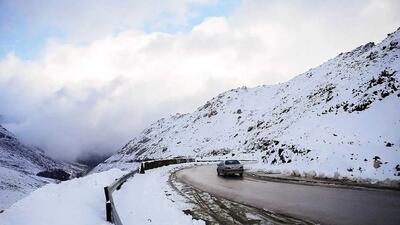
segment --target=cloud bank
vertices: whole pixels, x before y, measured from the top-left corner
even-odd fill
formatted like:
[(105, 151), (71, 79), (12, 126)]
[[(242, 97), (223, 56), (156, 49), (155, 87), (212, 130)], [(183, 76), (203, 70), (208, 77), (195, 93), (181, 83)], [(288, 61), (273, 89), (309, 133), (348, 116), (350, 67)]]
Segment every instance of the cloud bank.
[[(64, 41), (51, 40), (35, 59), (23, 60), (11, 52), (0, 63), (0, 112), (3, 124), (27, 142), (42, 148), (55, 157), (72, 160), (85, 154), (114, 152), (151, 122), (177, 112), (190, 112), (216, 94), (235, 87), (277, 83), (285, 81), (302, 72), (325, 61), (341, 52), (346, 51), (372, 40), (377, 41), (383, 39), (385, 34), (394, 31), (400, 24), (400, 4), (396, 1), (372, 1), (325, 1), (316, 3), (312, 1), (246, 1), (240, 4), (231, 15), (223, 17), (208, 17), (187, 32), (159, 32), (143, 30), (143, 23), (153, 27), (161, 26), (159, 22), (147, 17), (147, 13), (135, 15), (137, 19), (122, 19), (117, 15), (127, 8), (123, 5), (112, 10), (110, 17), (116, 21), (105, 25), (92, 23), (88, 12), (79, 14), (71, 21), (66, 19), (53, 26), (66, 27), (65, 32), (72, 34)], [(168, 4), (159, 6), (175, 15), (168, 23), (185, 24), (192, 15), (185, 9)], [(90, 36), (81, 33), (87, 26), (96, 28)], [(141, 24), (125, 25), (124, 21), (138, 20)], [(76, 42), (76, 38), (82, 38), (86, 43)], [(145, 5), (136, 7), (143, 9), (152, 5)], [(82, 20), (82, 27), (74, 21)], [(93, 7), (98, 12), (104, 10)]]

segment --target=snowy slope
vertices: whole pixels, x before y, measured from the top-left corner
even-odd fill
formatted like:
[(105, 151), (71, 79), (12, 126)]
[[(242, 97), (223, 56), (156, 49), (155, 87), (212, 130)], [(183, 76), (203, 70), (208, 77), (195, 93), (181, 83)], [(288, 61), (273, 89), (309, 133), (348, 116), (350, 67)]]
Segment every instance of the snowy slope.
[(104, 194), (103, 187), (108, 185), (118, 178), (123, 175), (123, 172), (117, 169), (109, 171), (66, 181), (59, 184), (50, 184), (36, 190), (28, 196), (14, 204), (3, 213), (0, 214), (0, 225), (15, 225), (24, 224), (37, 225), (41, 224), (46, 225), (52, 224), (63, 225), (80, 224), (85, 225), (98, 224), (96, 225), (109, 224), (105, 219), (105, 213)]
[(81, 165), (75, 165), (55, 160), (45, 155), (40, 149), (22, 144), (14, 135), (1, 126), (0, 127), (0, 210), (8, 207), (13, 203), (22, 198), (31, 192), (47, 183), (57, 181), (52, 179), (36, 176), (37, 173), (46, 170), (61, 169), (72, 175), (72, 177), (76, 176), (80, 173), (84, 172), (85, 167)]
[(177, 114), (167, 119), (163, 118), (157, 121), (128, 143), (117, 153), (98, 166), (94, 171), (100, 171), (115, 167), (125, 168), (130, 167), (139, 159), (162, 158), (180, 156), (213, 157), (217, 156), (260, 159), (260, 167), (268, 169), (311, 171), (332, 176), (337, 172), (343, 176), (382, 179), (389, 178), (398, 180), (400, 172), (400, 30), (398, 29), (379, 44), (369, 43), (359, 47), (350, 52), (343, 53), (319, 66), (304, 73), (287, 82), (276, 85), (251, 88), (243, 87), (225, 92), (212, 99), (192, 113), (186, 114)]
[[(17, 225), (21, 224), (38, 225), (47, 225), (51, 224), (64, 225), (108, 225), (105, 216), (105, 200), (103, 187), (109, 185), (117, 178), (121, 177), (125, 173), (118, 169), (113, 169), (108, 171), (94, 174), (64, 182), (56, 185), (54, 184), (47, 185), (35, 191), (27, 197), (19, 201), (0, 215), (0, 225)], [(190, 208), (189, 203), (186, 203), (184, 198), (175, 192), (169, 184), (168, 179), (171, 172), (175, 168), (182, 166), (180, 165), (171, 165), (146, 172), (146, 174), (137, 174), (126, 182), (120, 190), (113, 193), (114, 201), (120, 217), (122, 221), (125, 225), (150, 224), (154, 225), (158, 224), (162, 225), (167, 224), (179, 224), (181, 225), (206, 224), (202, 221), (192, 220), (191, 215), (185, 215), (182, 210)]]

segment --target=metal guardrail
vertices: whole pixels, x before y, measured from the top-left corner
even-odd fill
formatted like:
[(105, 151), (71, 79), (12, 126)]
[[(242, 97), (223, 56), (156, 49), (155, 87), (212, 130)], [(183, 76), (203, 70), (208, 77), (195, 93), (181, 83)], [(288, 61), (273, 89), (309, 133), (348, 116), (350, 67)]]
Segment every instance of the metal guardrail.
[[(196, 162), (220, 162), (226, 159), (196, 159)], [(238, 161), (243, 162), (251, 163), (255, 163), (259, 161), (258, 160), (248, 159), (238, 159)]]
[(141, 170), (141, 173), (144, 173), (145, 170), (147, 170), (164, 166), (175, 164), (186, 163), (191, 162), (195, 162), (195, 159), (191, 158), (177, 158), (173, 159), (157, 160), (155, 160), (142, 162), (140, 170)]
[[(164, 166), (175, 164), (185, 163), (192, 162), (218, 162), (221, 160), (206, 160), (208, 159), (202, 160), (203, 159), (196, 160), (192, 158), (173, 158), (175, 159), (154, 160), (141, 162), (140, 168), (130, 172), (126, 174), (120, 178), (115, 180), (111, 185), (104, 187), (105, 196), (106, 200), (106, 220), (111, 223), (118, 225), (123, 225), (123, 224), (119, 216), (114, 203), (112, 195), (113, 192), (120, 189), (123, 184), (130, 178), (134, 176), (136, 173), (140, 173), (144, 174), (146, 170), (152, 169)], [(244, 161), (251, 162), (257, 160), (239, 160)]]
[(135, 174), (139, 172), (139, 168), (137, 170), (130, 172), (113, 182), (111, 185), (104, 187), (105, 196), (106, 200), (106, 220), (117, 225), (122, 225), (122, 223), (117, 212), (113, 199), (112, 194), (115, 190), (119, 190), (123, 184), (124, 183), (131, 177)]
[(120, 189), (123, 184), (131, 177), (132, 177), (137, 173), (145, 173), (145, 170), (156, 168), (168, 165), (184, 163), (191, 162), (195, 162), (195, 160), (191, 158), (179, 158), (175, 159), (155, 160), (142, 162), (139, 169), (133, 171), (126, 174), (112, 183), (111, 185), (104, 187), (105, 196), (106, 200), (106, 220), (111, 223), (118, 225), (123, 225), (123, 224), (119, 216), (114, 203), (112, 195), (113, 192)]

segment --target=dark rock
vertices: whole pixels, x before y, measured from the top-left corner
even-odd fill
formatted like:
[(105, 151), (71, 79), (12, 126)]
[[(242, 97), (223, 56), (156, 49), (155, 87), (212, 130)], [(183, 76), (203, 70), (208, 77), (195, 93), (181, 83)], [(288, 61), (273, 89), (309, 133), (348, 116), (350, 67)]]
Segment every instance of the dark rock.
[(193, 217), (194, 213), (195, 212), (190, 209), (185, 209), (187, 210), (181, 210), (183, 211), (185, 215), (189, 215)]
[(206, 104), (202, 106), (199, 110), (200, 111), (204, 109), (207, 109), (210, 105), (211, 107), (211, 103), (210, 102), (206, 102)]
[(389, 46), (389, 50), (391, 50), (397, 47), (398, 43), (398, 42), (393, 40), (393, 41), (390, 42)]
[(61, 169), (56, 169), (54, 170), (50, 170), (42, 171), (38, 173), (37, 172), (37, 176), (45, 177), (54, 179), (62, 181), (68, 180), (70, 178), (70, 174)]
[(151, 140), (151, 139), (147, 137), (143, 137), (140, 141), (137, 142), (141, 144), (142, 144), (146, 143)]
[(219, 113), (215, 110), (212, 110), (208, 115), (209, 118), (218, 114)]
[(368, 106), (373, 102), (371, 101), (368, 101), (361, 103), (357, 105), (354, 107), (354, 111), (363, 111), (368, 108)]
[(371, 52), (366, 58), (370, 60), (372, 60), (376, 59), (378, 55), (378, 51), (373, 51), (375, 52)]

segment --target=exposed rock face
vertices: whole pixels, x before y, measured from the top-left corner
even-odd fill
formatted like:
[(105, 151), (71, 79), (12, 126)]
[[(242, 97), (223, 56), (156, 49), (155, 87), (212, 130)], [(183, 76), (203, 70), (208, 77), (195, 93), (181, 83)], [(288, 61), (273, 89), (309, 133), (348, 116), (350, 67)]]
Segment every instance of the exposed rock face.
[[(289, 169), (299, 171), (313, 171), (339, 176), (355, 176), (380, 179), (391, 178), (398, 179), (396, 167), (400, 160), (400, 58), (400, 33), (398, 29), (379, 44), (369, 43), (349, 52), (343, 53), (319, 66), (304, 73), (287, 82), (276, 85), (251, 88), (244, 87), (228, 91), (217, 96), (190, 114), (177, 114), (169, 118), (160, 119), (133, 139), (114, 155), (98, 166), (97, 171), (104, 170), (113, 167), (129, 168), (138, 160), (184, 156), (207, 157), (230, 157), (259, 159), (267, 169)], [(371, 164), (375, 156), (379, 156), (382, 163), (376, 170)]]

